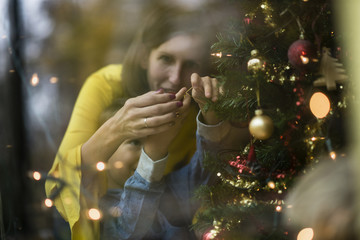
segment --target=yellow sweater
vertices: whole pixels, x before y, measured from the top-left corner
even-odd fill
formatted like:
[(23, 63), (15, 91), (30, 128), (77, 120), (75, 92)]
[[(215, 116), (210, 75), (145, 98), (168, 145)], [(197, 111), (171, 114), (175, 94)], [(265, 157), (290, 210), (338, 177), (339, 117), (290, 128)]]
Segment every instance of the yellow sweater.
[[(54, 199), (54, 204), (59, 212), (65, 220), (69, 222), (72, 234), (72, 239), (78, 240), (82, 239), (86, 240), (99, 239), (99, 226), (98, 222), (87, 218), (87, 210), (92, 207), (97, 208), (97, 201), (101, 194), (100, 189), (96, 187), (89, 192), (86, 192), (81, 189), (81, 147), (94, 133), (100, 126), (99, 120), (100, 116), (105, 109), (111, 105), (114, 100), (123, 96), (123, 92), (121, 88), (121, 65), (109, 65), (92, 74), (86, 81), (83, 86), (76, 101), (68, 127), (60, 146), (52, 167), (48, 175), (61, 180), (57, 181), (50, 177), (45, 183), (46, 196), (51, 197), (56, 191), (60, 189), (59, 193)], [(194, 107), (186, 121), (182, 129), (169, 149), (169, 160), (164, 174), (170, 173), (178, 163), (183, 164), (188, 162), (196, 149), (195, 136), (196, 123), (195, 119), (197, 111)], [(99, 176), (99, 186), (106, 183), (104, 176)], [(65, 183), (62, 189), (61, 181)]]

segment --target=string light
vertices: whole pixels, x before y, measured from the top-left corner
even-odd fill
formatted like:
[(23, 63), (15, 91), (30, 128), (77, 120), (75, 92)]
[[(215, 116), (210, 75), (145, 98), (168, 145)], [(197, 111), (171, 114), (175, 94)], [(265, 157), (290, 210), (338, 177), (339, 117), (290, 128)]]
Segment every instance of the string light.
[(48, 198), (44, 200), (44, 202), (45, 206), (49, 208), (53, 206), (53, 201), (50, 199)]
[(51, 77), (49, 80), (50, 83), (55, 84), (58, 82), (58, 78), (56, 77)]
[(278, 205), (277, 207), (276, 205), (276, 210), (277, 212), (281, 212), (282, 211), (282, 207)]
[(310, 109), (314, 116), (320, 119), (326, 117), (327, 115), (330, 111), (330, 101), (326, 95), (320, 92), (317, 92), (313, 94), (310, 100)]
[(39, 84), (39, 78), (37, 73), (34, 73), (32, 76), (30, 83), (31, 85), (35, 87), (36, 86)]
[(227, 53), (219, 52), (217, 53), (211, 53), (211, 57), (212, 56), (220, 58), (225, 57), (235, 57), (237, 56), (231, 53)]
[(211, 56), (213, 56), (221, 58), (222, 56), (222, 52), (218, 53), (212, 53)]
[(312, 141), (323, 140), (326, 138), (324, 137), (318, 137), (312, 136), (314, 137), (311, 137), (310, 141), (311, 140)]
[(300, 57), (302, 63), (306, 65), (307, 64), (309, 63), (309, 58), (302, 55)]
[(268, 184), (267, 184), (270, 189), (274, 189), (275, 187), (275, 183), (273, 181), (269, 181)]
[(314, 232), (312, 228), (305, 228), (301, 230), (297, 236), (297, 240), (312, 240), (314, 236)]
[(37, 171), (34, 171), (32, 177), (33, 175), (33, 178), (37, 181), (39, 181), (41, 178), (41, 173)]
[(105, 168), (105, 163), (100, 161), (100, 163), (99, 161), (96, 165), (97, 170), (99, 171), (103, 171)]
[(114, 168), (119, 169), (123, 167), (123, 163), (120, 161), (115, 161), (113, 164)]
[(101, 217), (101, 213), (98, 209), (94, 208), (90, 208), (92, 209), (89, 209), (88, 214), (89, 219), (94, 220), (99, 220)]
[(335, 151), (331, 151), (329, 154), (331, 159), (334, 160), (336, 160), (336, 155)]

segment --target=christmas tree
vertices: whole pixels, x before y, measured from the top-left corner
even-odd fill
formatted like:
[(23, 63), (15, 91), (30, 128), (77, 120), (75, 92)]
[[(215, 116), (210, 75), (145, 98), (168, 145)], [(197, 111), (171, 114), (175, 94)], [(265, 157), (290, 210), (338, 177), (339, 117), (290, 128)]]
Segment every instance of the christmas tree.
[(345, 130), (343, 126), (343, 114), (347, 107), (346, 97), (344, 84), (348, 78), (341, 63), (343, 52), (333, 22), (334, 14), (330, 1), (324, 0), (311, 1), (305, 0), (241, 0), (228, 2), (239, 14), (231, 20), (223, 31), (218, 33), (218, 40), (213, 46), (213, 58), (219, 73), (217, 77), (223, 86), (224, 93), (217, 103), (208, 103), (207, 107), (215, 110), (221, 118), (228, 120), (236, 127), (248, 124), (251, 135), (248, 145), (238, 150), (223, 151), (216, 156), (207, 156), (205, 160), (206, 166), (218, 176), (217, 184), (209, 186), (201, 186), (195, 195), (202, 201), (202, 207), (198, 212), (194, 228), (205, 233), (202, 239), (294, 239), (295, 233), (288, 231), (282, 223), (282, 212), (287, 206), (285, 199), (287, 193), (299, 177), (306, 173), (305, 169), (315, 168), (320, 161), (341, 161), (342, 152), (346, 144)]

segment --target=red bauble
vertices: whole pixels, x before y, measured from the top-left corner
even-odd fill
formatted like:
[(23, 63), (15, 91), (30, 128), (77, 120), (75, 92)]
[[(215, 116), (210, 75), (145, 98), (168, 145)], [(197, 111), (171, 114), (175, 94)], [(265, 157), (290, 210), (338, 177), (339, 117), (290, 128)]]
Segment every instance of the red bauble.
[(292, 44), (291, 45), (288, 50), (288, 58), (291, 65), (298, 70), (304, 72), (312, 72), (316, 70), (318, 66), (319, 61), (316, 47), (314, 44), (307, 40), (306, 40), (301, 39), (296, 41)]

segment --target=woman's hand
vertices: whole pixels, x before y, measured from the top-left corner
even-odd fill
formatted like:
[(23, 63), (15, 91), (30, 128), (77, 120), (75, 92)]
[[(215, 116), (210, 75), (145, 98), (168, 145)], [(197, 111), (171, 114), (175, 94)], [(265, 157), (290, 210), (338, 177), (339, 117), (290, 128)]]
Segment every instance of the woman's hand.
[(168, 124), (170, 127), (168, 130), (151, 135), (148, 136), (144, 141), (144, 150), (149, 157), (154, 160), (160, 159), (166, 156), (168, 152), (168, 148), (173, 140), (176, 136), (180, 130), (184, 119), (185, 119), (189, 112), (191, 102), (191, 98), (185, 94), (187, 89), (185, 87), (181, 89), (176, 94), (175, 101), (180, 101), (184, 104), (177, 111), (173, 112), (173, 121)]
[(205, 124), (214, 125), (220, 122), (220, 120), (216, 115), (214, 111), (208, 110), (206, 113), (203, 109), (204, 106), (206, 102), (206, 98), (209, 99), (214, 102), (218, 100), (218, 97), (221, 92), (221, 90), (218, 86), (218, 82), (216, 78), (211, 78), (207, 76), (205, 77), (200, 77), (197, 73), (193, 73), (191, 76), (192, 92), (192, 96), (194, 100), (198, 103), (199, 107), (201, 110), (204, 121)]
[(144, 138), (147, 136), (161, 133), (174, 128), (172, 126), (176, 119), (176, 113), (180, 110), (183, 105), (183, 101), (178, 100), (176, 95), (171, 93), (164, 93), (163, 89), (156, 91), (152, 91), (137, 97), (133, 98), (127, 100), (122, 108), (116, 112), (114, 116), (107, 120), (81, 147), (82, 165), (87, 166), (91, 166), (88, 171), (83, 171), (84, 175), (83, 180), (85, 186), (93, 180), (94, 172), (93, 172), (95, 164), (99, 161), (107, 161), (111, 157), (121, 144), (128, 140)]
[(169, 130), (175, 118), (175, 113), (183, 106), (183, 102), (176, 99), (177, 95), (170, 93), (164, 93), (164, 90), (161, 89), (157, 91), (152, 91), (137, 97), (129, 99), (126, 101), (124, 106), (110, 119), (108, 124), (111, 124), (114, 133), (119, 133), (126, 139), (142, 138), (151, 135), (157, 134)]

